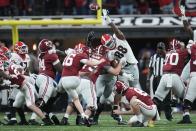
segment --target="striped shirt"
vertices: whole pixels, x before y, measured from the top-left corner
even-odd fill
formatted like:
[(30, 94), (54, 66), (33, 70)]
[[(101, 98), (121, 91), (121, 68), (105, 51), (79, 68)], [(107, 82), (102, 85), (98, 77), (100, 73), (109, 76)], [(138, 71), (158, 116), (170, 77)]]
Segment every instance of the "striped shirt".
[(164, 57), (156, 53), (155, 55), (154, 53), (153, 57), (152, 55), (150, 59), (149, 68), (152, 68), (153, 70), (153, 72), (152, 72), (155, 77), (158, 76), (162, 76), (163, 72)]

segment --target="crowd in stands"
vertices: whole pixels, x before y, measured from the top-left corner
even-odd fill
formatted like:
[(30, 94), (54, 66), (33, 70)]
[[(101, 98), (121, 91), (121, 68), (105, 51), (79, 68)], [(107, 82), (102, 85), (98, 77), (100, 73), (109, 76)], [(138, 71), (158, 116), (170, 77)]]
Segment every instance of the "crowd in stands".
[[(33, 16), (54, 15), (87, 15), (95, 13), (91, 11), (90, 12), (89, 5), (91, 3), (96, 2), (96, 0), (0, 0), (0, 16)], [(171, 14), (174, 3), (174, 1), (172, 0), (102, 0), (102, 7), (108, 9), (110, 12), (110, 14)]]

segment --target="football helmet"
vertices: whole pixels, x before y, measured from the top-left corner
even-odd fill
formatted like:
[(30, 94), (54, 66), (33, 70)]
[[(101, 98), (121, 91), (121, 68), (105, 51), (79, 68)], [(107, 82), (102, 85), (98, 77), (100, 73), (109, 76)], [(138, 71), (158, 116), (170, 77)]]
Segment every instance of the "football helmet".
[(14, 51), (18, 54), (27, 54), (28, 52), (28, 46), (23, 42), (19, 41), (15, 44), (14, 49)]
[(80, 43), (76, 45), (75, 44), (74, 50), (78, 53), (85, 53), (89, 55), (91, 52), (90, 48), (83, 44), (84, 43)]
[(82, 51), (82, 48), (86, 46), (82, 43), (77, 43), (79, 44), (75, 45), (74, 49), (77, 51)]
[(169, 49), (172, 50), (176, 50), (181, 48), (181, 41), (180, 41), (176, 39), (172, 39), (169, 43)]
[(103, 34), (101, 38), (101, 41), (102, 45), (111, 50), (112, 48), (113, 50), (116, 46), (116, 42), (114, 38), (109, 34)]
[(125, 91), (129, 88), (128, 85), (127, 86), (124, 82), (120, 81), (116, 81), (115, 85), (115, 89), (116, 93), (124, 95)]
[(3, 54), (5, 53), (0, 52), (0, 60), (3, 61), (7, 61), (9, 59)]
[(9, 49), (8, 48), (4, 46), (0, 46), (0, 54), (3, 55), (1, 54), (5, 55), (8, 59), (11, 57), (11, 53)]
[(47, 39), (42, 39), (39, 43), (38, 48), (41, 53), (44, 53), (53, 48), (53, 44), (52, 41), (51, 41)]

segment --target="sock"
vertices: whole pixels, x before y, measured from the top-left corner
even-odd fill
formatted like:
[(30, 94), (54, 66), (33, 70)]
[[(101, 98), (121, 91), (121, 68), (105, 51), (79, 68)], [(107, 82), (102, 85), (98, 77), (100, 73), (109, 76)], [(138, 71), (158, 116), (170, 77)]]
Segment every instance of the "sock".
[(26, 122), (26, 120), (24, 112), (22, 108), (16, 108), (17, 111), (20, 118), (22, 122)]
[(69, 114), (65, 113), (64, 117), (67, 118), (69, 118)]
[(37, 117), (36, 113), (33, 112), (31, 116), (30, 120), (35, 120)]
[(137, 118), (139, 122), (143, 123), (143, 116), (144, 115), (140, 114), (136, 116), (138, 117)]
[(184, 112), (183, 115), (184, 116), (188, 115), (189, 117), (190, 113), (188, 112)]

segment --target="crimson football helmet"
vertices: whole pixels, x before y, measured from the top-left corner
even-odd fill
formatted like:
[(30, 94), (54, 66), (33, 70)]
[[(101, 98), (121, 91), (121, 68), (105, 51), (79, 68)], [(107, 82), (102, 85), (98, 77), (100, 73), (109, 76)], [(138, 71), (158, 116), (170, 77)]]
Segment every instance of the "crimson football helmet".
[(82, 51), (82, 47), (83, 48), (86, 46), (82, 43), (77, 43), (79, 44), (75, 45), (74, 49), (77, 51)]
[(3, 55), (1, 54), (5, 55), (8, 59), (11, 57), (11, 53), (9, 49), (8, 48), (4, 46), (0, 46), (0, 54)]
[(82, 43), (78, 43), (80, 44), (75, 45), (74, 50), (78, 53), (85, 53), (89, 55), (91, 53), (91, 49)]
[(104, 46), (109, 49), (114, 49), (116, 46), (116, 42), (114, 38), (109, 34), (103, 34), (101, 38), (101, 42), (103, 45)]
[(123, 82), (121, 81), (116, 81), (115, 85), (115, 89), (116, 93), (124, 95), (125, 91), (130, 87)]
[(23, 42), (19, 41), (15, 44), (14, 49), (14, 51), (18, 54), (27, 54), (28, 52), (28, 46)]
[(44, 53), (51, 49), (52, 49), (53, 45), (52, 41), (51, 41), (47, 39), (42, 39), (39, 43), (38, 48), (41, 53)]
[(8, 59), (1, 51), (0, 53), (0, 60), (3, 61), (7, 61)]
[(180, 41), (176, 39), (172, 39), (169, 43), (169, 49), (172, 50), (176, 50), (181, 48), (181, 41)]

